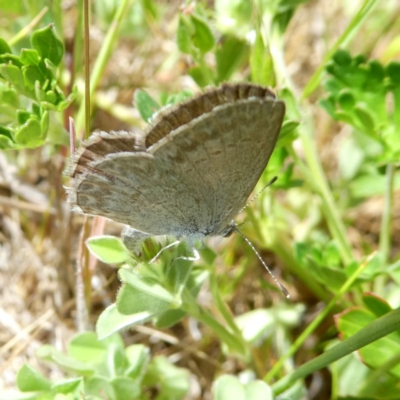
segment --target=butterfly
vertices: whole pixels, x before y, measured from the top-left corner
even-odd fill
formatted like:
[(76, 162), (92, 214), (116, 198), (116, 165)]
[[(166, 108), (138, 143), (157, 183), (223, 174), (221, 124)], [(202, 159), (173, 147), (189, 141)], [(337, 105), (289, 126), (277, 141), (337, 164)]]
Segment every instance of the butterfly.
[(164, 235), (173, 236), (191, 245), (210, 236), (227, 236), (236, 228), (233, 219), (245, 203), (267, 165), (277, 141), (285, 113), (285, 103), (278, 100), (270, 89), (248, 83), (223, 84), (181, 104), (166, 109), (158, 113), (145, 132), (95, 132), (89, 140), (82, 142), (81, 147), (71, 158), (67, 173), (71, 178), (71, 186), (68, 190), (68, 198), (75, 208), (83, 213), (102, 216), (124, 224), (123, 238), (129, 248), (137, 248), (146, 237)]

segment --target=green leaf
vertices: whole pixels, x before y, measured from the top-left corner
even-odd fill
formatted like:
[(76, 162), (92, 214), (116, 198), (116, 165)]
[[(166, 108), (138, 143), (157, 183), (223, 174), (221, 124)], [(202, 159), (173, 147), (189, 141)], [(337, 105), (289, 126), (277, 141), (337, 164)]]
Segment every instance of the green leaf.
[(204, 87), (212, 84), (213, 83), (212, 76), (212, 72), (208, 67), (204, 66), (194, 66), (188, 70), (188, 73), (192, 78), (200, 87)]
[(291, 120), (285, 120), (283, 123), (278, 139), (277, 144), (277, 146), (285, 146), (289, 144), (295, 140), (297, 136), (297, 133), (296, 128), (301, 124), (297, 121)]
[(259, 380), (256, 380), (245, 385), (245, 396), (246, 400), (273, 400), (274, 398), (271, 388), (263, 381)]
[(151, 118), (155, 112), (156, 112), (160, 109), (160, 105), (146, 92), (143, 90), (136, 90), (134, 96), (135, 105), (144, 121), (148, 122)]
[(17, 143), (23, 145), (27, 147), (35, 147), (41, 145), (43, 142), (42, 138), (41, 125), (36, 117), (31, 117), (25, 124), (16, 131), (15, 135), (15, 139)]
[(129, 315), (125, 315), (119, 312), (117, 308), (116, 304), (112, 304), (105, 309), (100, 315), (97, 321), (96, 326), (96, 331), (99, 338), (101, 340), (108, 337), (113, 334), (122, 330), (130, 326), (138, 324), (143, 324), (152, 318), (153, 314), (149, 312), (142, 312), (134, 314)]
[(192, 37), (193, 44), (203, 53), (210, 51), (213, 47), (215, 42), (214, 37), (209, 26), (205, 19), (199, 16), (193, 14), (189, 16), (194, 27), (195, 31)]
[(17, 386), (19, 390), (23, 392), (40, 391), (48, 391), (51, 387), (51, 383), (37, 371), (28, 365), (24, 364), (18, 372), (16, 380)]
[(374, 119), (371, 114), (370, 110), (366, 107), (360, 104), (356, 104), (358, 105), (354, 108), (354, 111), (357, 117), (360, 122), (362, 127), (362, 131), (372, 138), (378, 139), (376, 135), (376, 129)]
[(32, 49), (22, 49), (21, 52), (20, 58), (21, 62), (25, 65), (39, 65), (41, 59), (40, 58), (39, 54), (36, 50)]
[(217, 83), (223, 82), (229, 80), (240, 64), (244, 59), (248, 51), (248, 46), (245, 42), (230, 35), (222, 39), (222, 43), (219, 44), (216, 50), (215, 55), (216, 57)]
[(62, 353), (57, 350), (52, 346), (48, 345), (44, 345), (39, 348), (36, 352), (36, 356), (44, 360), (51, 361), (58, 365), (61, 369), (73, 372), (79, 375), (91, 375), (94, 371), (93, 367), (87, 363), (79, 361), (72, 357), (66, 355)]
[[(48, 72), (49, 78), (53, 78), (57, 76), (57, 69), (56, 65), (53, 64), (49, 59), (45, 59), (44, 62), (46, 69)], [(56, 83), (54, 80), (52, 83)]]
[[(324, 353), (316, 357), (297, 368), (271, 386), (275, 394), (279, 394), (288, 388), (292, 386), (294, 382), (305, 377), (318, 370), (319, 370), (353, 352), (382, 338), (386, 339), (387, 335), (399, 335), (398, 331), (400, 328), (400, 310), (396, 309), (374, 321), (370, 324), (362, 328), (349, 338), (331, 348)], [(351, 321), (351, 317), (349, 320), (350, 326), (353, 326)]]
[(348, 89), (344, 89), (339, 93), (338, 100), (338, 101), (340, 105), (344, 110), (348, 111), (352, 111), (355, 106), (356, 102), (356, 101), (352, 92)]
[(120, 290), (117, 297), (117, 308), (120, 313), (127, 315), (145, 312), (152, 314), (156, 314), (164, 311), (172, 307), (173, 303), (163, 300), (156, 296), (157, 292), (157, 289), (163, 289), (160, 285), (149, 286), (149, 290), (152, 289), (154, 293), (149, 293), (149, 291), (141, 291), (126, 284), (125, 283)]
[(125, 375), (133, 379), (138, 380), (142, 378), (146, 371), (147, 364), (150, 359), (150, 349), (142, 344), (135, 344), (127, 347), (125, 351), (128, 362), (128, 366), (125, 371)]
[(12, 53), (12, 51), (10, 47), (6, 41), (2, 38), (0, 38), (0, 54), (11, 53)]
[(386, 314), (392, 310), (390, 306), (384, 299), (380, 298), (374, 294), (372, 293), (364, 293), (362, 297), (363, 302), (366, 306), (376, 317), (380, 317)]
[(83, 380), (81, 376), (77, 378), (73, 378), (60, 380), (56, 382), (52, 385), (52, 391), (58, 393), (63, 393), (65, 394), (74, 392), (76, 388), (80, 385)]
[(49, 113), (47, 110), (43, 112), (40, 122), (41, 126), (41, 130), (42, 134), (41, 139), (44, 140), (46, 139), (49, 125)]
[(129, 253), (121, 239), (113, 236), (108, 236), (103, 236), (89, 238), (86, 242), (86, 244), (91, 253), (96, 256), (99, 260), (105, 263), (122, 263), (126, 261), (129, 257)]
[(18, 124), (22, 125), (27, 122), (31, 115), (32, 114), (28, 111), (24, 110), (17, 110), (17, 118)]
[(10, 64), (14, 65), (18, 67), (22, 67), (23, 65), (23, 64), (19, 57), (13, 54), (4, 54), (0, 55), (0, 63), (9, 64)]
[(48, 102), (52, 104), (56, 104), (57, 100), (57, 94), (52, 90), (50, 90), (45, 93), (45, 97), (44, 101)]
[(190, 20), (187, 16), (180, 14), (179, 19), (177, 31), (177, 44), (178, 48), (182, 53), (191, 54), (193, 50), (191, 37), (194, 32), (194, 28)]
[(17, 90), (18, 91), (23, 93), (25, 92), (24, 81), (23, 75), (20, 68), (19, 67), (12, 64), (1, 64), (0, 67), (0, 72), (7, 81), (13, 85), (14, 85)]
[(252, 77), (252, 81), (261, 85), (268, 85), (274, 87), (276, 82), (273, 65), (273, 60), (268, 48), (264, 44), (264, 42), (260, 32), (257, 32), (256, 38), (253, 46), (251, 50), (250, 60), (250, 64)]
[(189, 389), (189, 373), (186, 369), (177, 367), (170, 363), (166, 357), (162, 356), (158, 356), (153, 358), (150, 363), (144, 380), (144, 384), (156, 385), (154, 384), (160, 385), (161, 398), (170, 399), (179, 399), (185, 396)]
[(94, 376), (87, 379), (85, 383), (85, 395), (91, 398), (96, 399), (115, 399), (114, 389), (109, 379), (105, 377), (101, 376)]
[(130, 271), (126, 269), (120, 269), (119, 274), (120, 277), (123, 282), (126, 283), (136, 290), (141, 292), (146, 293), (162, 301), (170, 304), (176, 307), (180, 304), (177, 298), (159, 284), (155, 280), (146, 278)]
[(153, 320), (154, 326), (160, 329), (165, 329), (173, 326), (183, 319), (186, 315), (186, 312), (183, 311), (179, 309), (171, 309), (173, 310), (168, 310), (163, 312), (159, 315), (155, 316)]
[(68, 345), (68, 354), (72, 357), (79, 361), (84, 362), (95, 362), (101, 360), (104, 356), (107, 350), (106, 343), (99, 340), (94, 332), (84, 332), (76, 335), (72, 338)]
[(114, 400), (122, 400), (139, 398), (142, 391), (139, 383), (127, 377), (118, 377), (112, 380), (111, 379), (111, 384), (114, 390), (114, 395), (115, 393)]
[(4, 127), (0, 126), (0, 149), (10, 149), (14, 147), (14, 141), (7, 135), (2, 133), (8, 132), (6, 131), (10, 132), (10, 130)]
[[(395, 355), (400, 353), (400, 335), (399, 331), (396, 331), (359, 349), (359, 351), (365, 363), (373, 368), (378, 368), (390, 360)], [(368, 327), (372, 322), (376, 321), (376, 317), (372, 313), (360, 308), (354, 308), (339, 315), (336, 320), (336, 323), (341, 335), (344, 340), (350, 338), (363, 328)], [(396, 364), (390, 370), (390, 372), (400, 378), (400, 365)], [(374, 334), (372, 330), (370, 334), (372, 338)], [(389, 315), (389, 313), (385, 313), (384, 315)]]
[[(31, 91), (34, 92), (35, 90), (37, 80), (42, 85), (46, 82), (46, 77), (38, 67), (34, 65), (30, 65), (22, 67), (22, 72), (24, 79), (25, 86)], [(38, 100), (44, 100), (44, 97), (43, 99), (37, 97)]]
[(239, 400), (247, 400), (246, 393), (244, 387), (236, 377), (231, 375), (223, 375), (219, 377), (214, 383), (212, 393), (213, 391), (214, 400), (228, 400), (232, 399)]
[(59, 65), (63, 57), (64, 51), (64, 47), (62, 42), (57, 36), (53, 24), (49, 24), (48, 26), (42, 29), (34, 31), (31, 37), (31, 44), (33, 49), (37, 50), (42, 59), (42, 60), (49, 59), (55, 66)]
[(3, 89), (0, 93), (1, 97), (1, 102), (13, 106), (14, 108), (18, 108), (19, 106), (19, 99), (17, 91), (13, 88), (5, 88), (7, 89)]

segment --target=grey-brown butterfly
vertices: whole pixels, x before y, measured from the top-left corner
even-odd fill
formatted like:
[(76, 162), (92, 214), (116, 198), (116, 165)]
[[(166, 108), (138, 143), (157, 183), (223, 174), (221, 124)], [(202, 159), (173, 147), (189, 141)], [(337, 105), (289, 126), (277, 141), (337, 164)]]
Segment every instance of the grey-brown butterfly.
[(185, 240), (191, 246), (209, 236), (220, 235), (225, 236), (235, 229), (233, 218), (243, 206), (266, 167), (277, 141), (285, 111), (285, 104), (276, 98), (271, 90), (254, 84), (242, 83), (238, 84), (224, 84), (177, 106), (170, 107), (157, 115), (144, 133), (116, 132), (102, 132), (93, 134), (72, 157), (67, 173), (72, 178), (69, 190), (69, 201), (79, 210), (88, 214), (103, 216), (126, 225), (123, 234), (125, 243), (132, 249), (137, 247), (148, 236), (169, 235)]

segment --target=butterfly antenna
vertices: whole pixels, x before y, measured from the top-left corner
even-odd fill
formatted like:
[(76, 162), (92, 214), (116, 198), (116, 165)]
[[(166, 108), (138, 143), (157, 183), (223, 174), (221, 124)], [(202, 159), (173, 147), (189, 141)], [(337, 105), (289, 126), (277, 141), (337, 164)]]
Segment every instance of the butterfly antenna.
[(288, 291), (277, 279), (271, 271), (256, 249), (247, 237), (235, 226), (233, 229), (239, 234), (252, 249), (262, 264), (273, 279), (276, 284), (280, 289), (285, 296), (286, 298), (290, 298), (290, 295)]
[(250, 200), (246, 205), (239, 210), (237, 214), (239, 214), (247, 208), (254, 200), (258, 198), (258, 197), (266, 188), (270, 186), (277, 180), (277, 176), (275, 176)]

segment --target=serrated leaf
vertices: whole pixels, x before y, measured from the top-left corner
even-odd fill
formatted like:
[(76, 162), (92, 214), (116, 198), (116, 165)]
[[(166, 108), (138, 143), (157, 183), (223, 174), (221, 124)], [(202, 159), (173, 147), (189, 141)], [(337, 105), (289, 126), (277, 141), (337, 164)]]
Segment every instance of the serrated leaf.
[(59, 65), (63, 57), (64, 51), (64, 47), (62, 42), (57, 36), (53, 24), (49, 24), (48, 26), (42, 29), (34, 31), (31, 37), (31, 44), (34, 49), (37, 50), (43, 61), (48, 58), (55, 66)]
[(367, 107), (362, 106), (361, 104), (357, 104), (357, 105), (358, 106), (354, 107), (354, 111), (362, 127), (362, 131), (372, 138), (378, 140), (378, 138), (376, 134), (376, 129), (374, 120), (370, 112)]
[(338, 102), (343, 109), (344, 110), (351, 112), (353, 109), (356, 103), (356, 99), (354, 97), (353, 93), (348, 89), (344, 89), (339, 93), (338, 98)]

